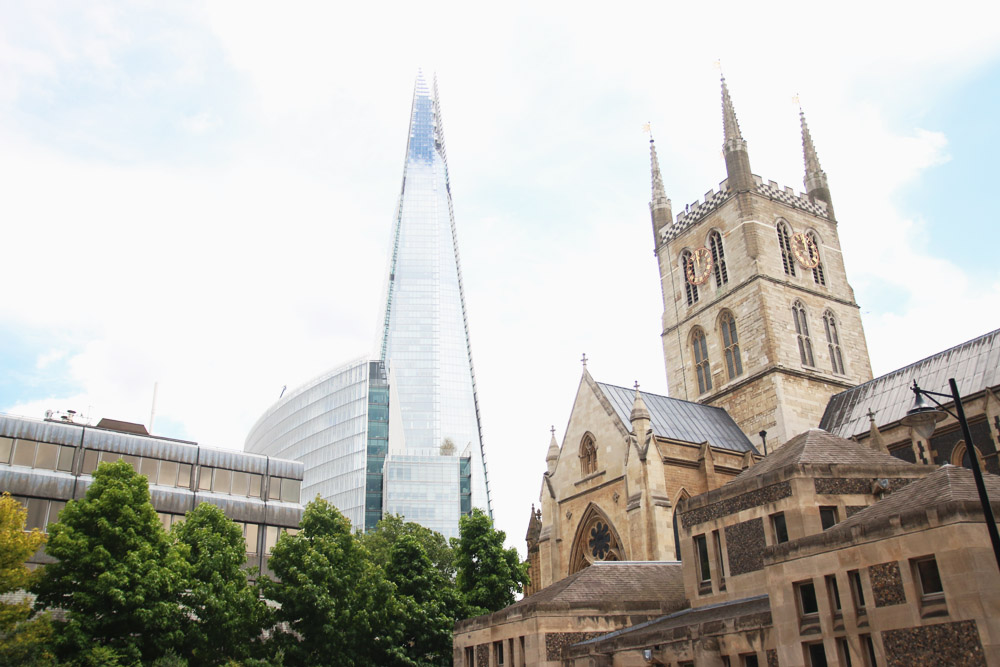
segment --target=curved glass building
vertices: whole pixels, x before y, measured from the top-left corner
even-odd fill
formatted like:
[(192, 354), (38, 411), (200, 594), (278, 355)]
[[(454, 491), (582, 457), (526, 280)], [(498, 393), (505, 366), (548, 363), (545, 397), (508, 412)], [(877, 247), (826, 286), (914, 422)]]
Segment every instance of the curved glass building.
[(359, 360), (325, 374), (283, 396), (255, 425), (246, 441), (246, 450), (295, 459), (305, 463), (304, 499), (319, 495), (331, 501), (358, 526), (373, 527), (382, 513), (397, 513), (448, 536), (458, 536), (458, 518), (477, 506), (491, 514), (490, 498), (441, 117), (436, 84), (432, 90), (419, 74), (414, 91), (403, 179), (395, 217), (377, 360)]

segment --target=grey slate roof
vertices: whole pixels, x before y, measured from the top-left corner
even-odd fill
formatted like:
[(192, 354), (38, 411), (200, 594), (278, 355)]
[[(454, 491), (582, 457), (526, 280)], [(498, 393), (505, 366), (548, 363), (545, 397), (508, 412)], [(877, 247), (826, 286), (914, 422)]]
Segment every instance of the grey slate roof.
[(961, 395), (965, 396), (980, 392), (985, 388), (1000, 385), (1000, 329), (989, 333), (835, 395), (829, 401), (819, 427), (844, 438), (870, 431), (870, 423), (866, 413), (870, 409), (876, 412), (876, 424), (883, 426), (901, 419), (913, 403), (913, 394), (909, 388), (915, 379), (923, 389), (944, 393), (949, 393), (948, 378), (955, 377)]
[[(758, 452), (753, 445), (724, 409), (646, 392), (639, 392), (651, 417), (651, 426), (655, 435), (691, 443), (709, 442), (711, 446), (739, 452)], [(633, 389), (597, 382), (597, 385), (614, 408), (618, 416), (626, 427), (630, 427), (630, 418), (635, 393)]]
[(789, 466), (806, 464), (817, 465), (870, 466), (881, 470), (888, 468), (910, 468), (914, 465), (888, 454), (873, 449), (867, 445), (833, 435), (820, 429), (811, 429), (794, 437), (775, 452), (763, 458), (760, 462), (744, 471), (729, 483), (733, 484)]
[(618, 639), (625, 645), (634, 646), (646, 644), (658, 637), (669, 637), (668, 631), (678, 628), (691, 626), (703, 623), (759, 614), (764, 624), (770, 625), (770, 604), (769, 595), (763, 594), (757, 596), (719, 603), (696, 608), (688, 608), (645, 622), (576, 643), (574, 647), (581, 647), (603, 643)]
[[(968, 469), (947, 464), (921, 479), (917, 480), (898, 490), (871, 506), (827, 530), (825, 534), (849, 533), (853, 526), (874, 524), (879, 521), (911, 511), (927, 509), (946, 503), (961, 502), (979, 504), (980, 502), (972, 471)], [(991, 503), (994, 507), (1000, 501), (1000, 477), (984, 472), (984, 480)]]
[(559, 608), (590, 607), (612, 603), (621, 609), (623, 605), (630, 608), (656, 608), (670, 611), (686, 606), (683, 583), (681, 562), (669, 561), (621, 561), (617, 562), (598, 562), (556, 582), (536, 593), (521, 600), (506, 608), (504, 612), (537, 608)]

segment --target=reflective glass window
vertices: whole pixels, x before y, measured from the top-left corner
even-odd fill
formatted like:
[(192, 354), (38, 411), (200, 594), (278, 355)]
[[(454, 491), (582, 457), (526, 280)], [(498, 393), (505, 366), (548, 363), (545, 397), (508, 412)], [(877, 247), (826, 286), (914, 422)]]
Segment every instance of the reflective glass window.
[(15, 444), (13, 459), (13, 465), (32, 467), (33, 464), (37, 443), (30, 440), (24, 440), (18, 439)]
[(262, 476), (257, 474), (250, 474), (250, 489), (249, 493), (250, 497), (260, 498), (261, 494)]
[(37, 451), (34, 464), (36, 468), (51, 470), (55, 470), (58, 458), (58, 445), (42, 442), (37, 444)]
[(232, 472), (232, 481), (231, 492), (233, 495), (246, 496), (249, 488), (249, 474), (244, 472)]
[(178, 465), (175, 461), (161, 461), (159, 467), (157, 479), (157, 484), (165, 486), (173, 486), (177, 483)]
[(81, 469), (81, 474), (92, 474), (99, 462), (99, 452), (92, 450), (85, 450), (83, 463)]
[(279, 533), (279, 528), (274, 526), (267, 526), (265, 532), (265, 552), (270, 554), (277, 541)]
[(133, 455), (123, 455), (120, 457), (134, 469), (137, 473), (139, 471), (140, 457)]
[(190, 488), (191, 484), (191, 472), (192, 466), (189, 464), (182, 464), (184, 463), (178, 465), (178, 471), (177, 486), (183, 488)]
[(61, 471), (72, 472), (73, 460), (74, 460), (75, 448), (68, 446), (60, 447), (59, 458), (57, 465), (57, 469)]
[(203, 467), (200, 469), (199, 480), (199, 490), (203, 490), (207, 491), (212, 489), (212, 477), (213, 469), (208, 467)]
[(41, 529), (45, 527), (45, 520), (49, 501), (35, 498), (31, 498), (26, 500), (27, 513), (27, 517), (25, 525), (26, 530), (36, 529)]
[(268, 500), (277, 500), (280, 498), (281, 488), (281, 478), (273, 477), (270, 480), (268, 491)]
[(281, 500), (286, 502), (297, 503), (299, 502), (300, 489), (300, 481), (291, 479), (282, 479), (281, 484)]
[(10, 457), (13, 446), (13, 440), (10, 438), (0, 437), (0, 464), (8, 464), (10, 461)]
[[(57, 522), (59, 514), (65, 506), (67, 504), (62, 501), (56, 501), (54, 500), (49, 502), (49, 509), (47, 523), (49, 525)], [(49, 530), (46, 527), (46, 532)]]
[(158, 478), (157, 473), (159, 461), (155, 459), (143, 457), (140, 462), (139, 472), (148, 479), (150, 483), (156, 483)]
[(225, 469), (216, 469), (214, 472), (214, 479), (212, 487), (213, 491), (226, 494), (230, 493), (232, 481), (232, 471)]
[(248, 523), (245, 527), (245, 537), (247, 552), (253, 554), (257, 553), (258, 547), (258, 533), (259, 525), (252, 523)]

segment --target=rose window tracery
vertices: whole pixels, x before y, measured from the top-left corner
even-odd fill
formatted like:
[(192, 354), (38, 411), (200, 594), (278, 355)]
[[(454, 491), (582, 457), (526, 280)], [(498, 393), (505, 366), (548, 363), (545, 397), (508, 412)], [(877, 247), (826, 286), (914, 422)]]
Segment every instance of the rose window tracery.
[(608, 526), (601, 521), (597, 521), (590, 531), (590, 539), (589, 544), (592, 556), (596, 559), (603, 560), (607, 555), (610, 550), (611, 544), (611, 535)]

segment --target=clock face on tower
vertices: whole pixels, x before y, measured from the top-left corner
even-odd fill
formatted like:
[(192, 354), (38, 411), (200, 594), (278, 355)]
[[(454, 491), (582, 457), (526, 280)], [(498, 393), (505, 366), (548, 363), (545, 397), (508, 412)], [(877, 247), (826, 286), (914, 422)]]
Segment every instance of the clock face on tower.
[(792, 235), (791, 243), (793, 254), (800, 265), (808, 269), (812, 269), (819, 265), (819, 254), (817, 246), (811, 237), (801, 231)]
[(694, 250), (687, 258), (685, 266), (685, 272), (687, 281), (693, 285), (700, 285), (706, 282), (713, 268), (713, 262), (711, 253), (707, 247), (701, 247)]

